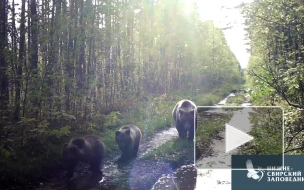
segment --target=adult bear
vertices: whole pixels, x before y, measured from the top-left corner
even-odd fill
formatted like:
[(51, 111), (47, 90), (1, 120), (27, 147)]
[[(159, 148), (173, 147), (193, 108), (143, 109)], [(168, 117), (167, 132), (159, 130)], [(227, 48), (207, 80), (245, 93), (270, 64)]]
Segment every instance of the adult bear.
[(105, 151), (105, 147), (104, 145), (98, 137), (92, 135), (88, 135), (83, 137), (79, 138), (72, 139), (69, 143), (70, 144), (65, 144), (63, 149), (62, 152), (62, 156), (63, 166), (68, 172), (65, 176), (69, 178), (73, 177), (75, 166), (80, 162), (84, 162), (90, 165), (90, 169), (94, 175), (97, 174), (101, 174), (102, 176), (102, 172), (100, 169), (100, 165), (102, 162), (104, 158)]
[(195, 130), (197, 129), (197, 108), (195, 104), (191, 101), (186, 99), (183, 100), (179, 101), (175, 106), (172, 113), (174, 124), (179, 134), (180, 139), (181, 138), (185, 138), (187, 137), (187, 133), (189, 132), (188, 137), (189, 141), (194, 139)]
[(142, 133), (140, 129), (136, 126), (131, 124), (122, 127), (117, 131), (115, 131), (115, 140), (119, 147), (122, 153), (120, 158), (116, 161), (118, 162), (121, 162), (129, 160), (133, 158), (137, 157), (140, 142), (142, 137)]

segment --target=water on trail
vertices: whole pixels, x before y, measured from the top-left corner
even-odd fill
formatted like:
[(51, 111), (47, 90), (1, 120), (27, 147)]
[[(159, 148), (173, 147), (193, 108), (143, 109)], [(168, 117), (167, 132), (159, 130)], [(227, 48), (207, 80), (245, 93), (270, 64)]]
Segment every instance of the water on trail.
[[(201, 159), (196, 161), (196, 165), (198, 168), (198, 173), (196, 189), (209, 189), (226, 190), (231, 189), (231, 155), (237, 153), (238, 149), (233, 149), (235, 150), (228, 152), (230, 153), (225, 153), (225, 131), (221, 131), (218, 135), (219, 138), (213, 139), (211, 147), (212, 151), (212, 155)], [(248, 133), (251, 129), (251, 125), (249, 119), (249, 113), (252, 109), (247, 107), (252, 105), (248, 102), (241, 105), (248, 108), (243, 109), (239, 109), (233, 112), (233, 116), (228, 123), (229, 125), (234, 126), (246, 133)], [(225, 109), (221, 109), (215, 108), (205, 112), (213, 113), (211, 112), (220, 113), (226, 113)], [(230, 96), (234, 96), (230, 94), (230, 95), (221, 101), (220, 101), (219, 105), (224, 105)], [(238, 126), (241, 120), (242, 126)], [(202, 168), (209, 168), (207, 169), (200, 169)]]
[(230, 93), (229, 95), (222, 100), (217, 104), (216, 105), (216, 106), (225, 105), (226, 103), (230, 96), (231, 97), (235, 96), (235, 94), (234, 93)]

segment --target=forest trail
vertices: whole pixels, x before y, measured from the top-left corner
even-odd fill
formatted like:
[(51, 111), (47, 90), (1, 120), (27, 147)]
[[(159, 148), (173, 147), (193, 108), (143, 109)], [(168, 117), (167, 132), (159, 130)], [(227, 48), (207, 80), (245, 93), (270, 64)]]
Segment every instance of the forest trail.
[[(145, 168), (148, 164), (151, 167), (155, 168), (155, 166), (148, 163), (138, 162), (140, 163), (136, 164), (143, 156), (161, 146), (170, 140), (178, 137), (177, 131), (172, 124), (168, 129), (162, 130), (151, 136), (143, 137), (139, 150), (137, 159), (132, 161), (129, 165), (123, 166), (122, 168), (118, 167), (116, 163), (113, 163), (120, 157), (120, 152), (117, 152), (107, 157), (105, 161), (102, 169), (103, 173), (103, 177), (93, 177), (89, 174), (87, 165), (80, 163), (75, 170), (74, 178), (70, 182), (66, 184), (63, 180), (63, 170), (60, 175), (61, 180), (55, 179), (50, 179), (50, 182), (45, 183), (41, 183), (40, 187), (34, 189), (37, 190), (52, 190), (71, 189), (75, 190), (96, 189), (111, 189), (116, 188), (113, 186), (120, 177), (120, 176), (127, 175), (130, 171), (136, 167), (138, 171), (140, 167), (141, 168)], [(161, 170), (156, 172), (160, 173), (164, 173), (173, 171), (169, 165), (165, 163), (161, 163), (169, 166), (165, 166), (165, 169), (159, 169)]]
[[(107, 157), (102, 168), (103, 173), (103, 177), (92, 177), (88, 171), (87, 165), (83, 164), (79, 164), (77, 168), (73, 179), (68, 183), (66, 183), (62, 180), (55, 179), (51, 182), (43, 184), (34, 190), (58, 190), (65, 189), (82, 190), (89, 189), (93, 190), (97, 189), (128, 190), (130, 189), (135, 190), (141, 190), (150, 189), (160, 175), (171, 173), (176, 169), (168, 162), (161, 160), (155, 162), (145, 160), (143, 157), (150, 152), (158, 148), (170, 140), (179, 137), (176, 129), (172, 124), (170, 127), (159, 131), (151, 136), (143, 136), (139, 151), (137, 158), (128, 164), (123, 166), (118, 166), (115, 162), (119, 157), (121, 152), (117, 152)], [(222, 178), (221, 182), (227, 181), (229, 182), (230, 178), (225, 176), (230, 176), (230, 170), (223, 175), (222, 172), (214, 172), (218, 170), (213, 170), (211, 179), (217, 180)], [(202, 170), (198, 170), (197, 187), (207, 184), (200, 184), (203, 182), (213, 181), (209, 179), (205, 180), (207, 171)], [(219, 151), (214, 147), (222, 147), (217, 145), (223, 143), (221, 140), (214, 139), (213, 142), (213, 152)], [(212, 156), (199, 161), (197, 162), (205, 164), (205, 163), (216, 158), (216, 156)], [(193, 164), (193, 157), (185, 159), (184, 163), (179, 163), (182, 165)], [(236, 113), (231, 120), (232, 124), (240, 115)], [(231, 94), (219, 103), (225, 103), (230, 96), (232, 96)], [(209, 110), (205, 112), (212, 112), (215, 110)], [(219, 136), (224, 135), (222, 131)], [(226, 179), (222, 179), (224, 175)], [(125, 183), (125, 186), (121, 187), (121, 186)], [(184, 153), (176, 153), (179, 154), (186, 154)], [(63, 178), (63, 172), (61, 176)]]
[[(178, 133), (176, 129), (172, 124), (170, 127), (164, 130), (162, 130), (151, 136), (143, 137), (136, 160), (134, 160), (129, 164), (122, 167), (118, 166), (111, 160), (107, 160), (104, 165), (106, 166), (103, 168), (105, 183), (106, 183), (107, 180), (111, 181), (111, 179), (115, 178), (128, 173), (131, 172), (131, 174), (133, 174), (131, 170), (135, 168), (138, 170), (142, 170), (142, 168), (146, 168), (149, 163), (142, 162), (143, 158), (143, 156), (154, 150), (158, 148), (170, 140), (171, 140), (178, 137)], [(117, 156), (115, 156), (114, 160), (118, 159), (120, 155), (120, 151)], [(103, 186), (107, 186), (106, 184), (98, 184)], [(130, 175), (128, 179), (132, 180), (131, 177)], [(150, 168), (150, 171), (154, 171), (152, 170), (154, 169)], [(155, 167), (154, 165), (153, 165), (151, 166), (148, 167)]]

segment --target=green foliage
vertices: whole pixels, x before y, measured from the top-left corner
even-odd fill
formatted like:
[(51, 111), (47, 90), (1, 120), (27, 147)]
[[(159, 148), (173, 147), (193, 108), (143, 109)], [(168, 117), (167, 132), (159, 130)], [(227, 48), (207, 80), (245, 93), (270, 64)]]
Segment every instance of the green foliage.
[(74, 115), (66, 113), (67, 112), (63, 111), (61, 112), (53, 112), (53, 118), (55, 118), (59, 120), (65, 120), (69, 121), (72, 120), (76, 120), (76, 117)]
[(11, 152), (6, 149), (5, 149), (3, 145), (1, 145), (0, 148), (1, 155), (5, 157), (6, 158), (10, 157), (11, 156)]
[[(20, 143), (15, 139), (9, 142), (6, 142), (6, 146), (0, 146), (1, 155), (0, 158), (0, 162), (1, 166), (0, 171), (2, 179), (6, 181), (7, 183), (16, 185), (21, 187), (19, 188), (24, 188), (26, 184), (34, 178), (38, 178), (40, 176), (49, 174), (51, 168), (53, 169), (58, 167), (59, 160), (61, 155), (62, 145), (65, 141), (66, 137), (59, 138), (55, 137), (47, 137), (42, 143), (39, 138), (35, 137), (30, 137), (23, 146), (15, 146)], [(57, 143), (52, 143), (53, 140)]]
[(303, 152), (304, 148), (301, 142), (303, 141), (303, 131), (298, 129), (302, 121), (297, 109), (304, 109), (304, 97), (303, 90), (304, 84), (303, 79), (304, 73), (303, 64), (303, 35), (304, 7), (302, 2), (298, 1), (294, 1), (258, 0), (244, 5), (242, 9), (243, 14), (246, 18), (246, 25), (251, 48), (251, 55), (248, 66), (246, 70), (246, 74), (247, 84), (253, 91), (251, 99), (255, 105), (277, 105), (281, 106), (286, 110), (288, 114), (285, 119), (286, 142), (288, 142), (285, 146), (286, 151), (291, 154)]
[(250, 131), (250, 135), (254, 136), (254, 142), (249, 143), (248, 147), (241, 149), (241, 153), (251, 154), (254, 155), (258, 154), (265, 155), (276, 155), (282, 153), (282, 138), (283, 132), (282, 128), (283, 124), (283, 110), (280, 108), (253, 108), (253, 112), (249, 113), (249, 119), (252, 126), (252, 130)]
[(172, 122), (172, 111), (174, 107), (178, 100), (179, 99), (173, 99), (169, 98), (166, 94), (164, 94), (156, 97), (152, 97), (148, 98), (148, 101), (144, 102), (143, 103), (138, 105), (138, 106), (134, 112), (129, 112), (130, 116), (126, 119), (125, 123), (134, 123), (138, 125), (142, 130), (144, 135), (150, 135), (156, 131), (156, 130), (169, 126)]
[(245, 99), (244, 95), (242, 94), (237, 94), (234, 96), (229, 97), (226, 103), (230, 104), (234, 103), (233, 104), (239, 105), (243, 103)]
[(119, 111), (116, 111), (112, 112), (108, 115), (106, 116), (104, 124), (104, 127), (115, 126), (120, 125), (121, 123), (119, 116), (121, 115)]
[(217, 94), (205, 94), (201, 96), (196, 98), (195, 102), (197, 105), (198, 106), (212, 106), (219, 102), (222, 98), (222, 96)]
[(66, 126), (64, 127), (63, 127), (59, 129), (55, 129), (50, 132), (50, 135), (56, 136), (56, 137), (60, 138), (64, 136), (66, 136), (70, 134), (70, 130), (71, 128), (70, 126)]
[(105, 130), (105, 132), (101, 134), (100, 135), (102, 141), (105, 145), (106, 146), (107, 154), (109, 154), (116, 151), (119, 151), (118, 147), (115, 141), (115, 131), (119, 129), (120, 127), (113, 130), (114, 129), (109, 130)]

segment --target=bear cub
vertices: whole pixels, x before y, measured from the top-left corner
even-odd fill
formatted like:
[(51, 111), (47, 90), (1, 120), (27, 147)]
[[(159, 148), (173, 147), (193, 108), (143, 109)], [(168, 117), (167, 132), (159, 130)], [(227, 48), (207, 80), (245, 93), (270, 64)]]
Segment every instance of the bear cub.
[(74, 173), (74, 170), (76, 166), (79, 162), (83, 162), (86, 163), (90, 165), (90, 169), (93, 174), (101, 174), (102, 176), (102, 172), (100, 169), (100, 165), (102, 162), (104, 158), (105, 151), (105, 147), (104, 145), (98, 137), (92, 135), (88, 135), (83, 137), (79, 138), (72, 139), (69, 143), (70, 144), (65, 144), (63, 149), (62, 151), (62, 155), (63, 167), (68, 171), (66, 175), (67, 178), (72, 178)]
[(130, 160), (136, 157), (137, 157), (140, 142), (142, 137), (142, 133), (140, 129), (136, 126), (131, 124), (122, 127), (117, 131), (115, 131), (115, 140), (119, 147), (122, 153), (120, 157), (117, 161), (118, 162), (122, 162)]
[(195, 104), (191, 101), (186, 99), (179, 101), (175, 106), (172, 112), (172, 116), (173, 118), (174, 124), (179, 134), (180, 139), (181, 138), (185, 138), (188, 136), (189, 141), (194, 139), (195, 131), (197, 128), (197, 108)]

